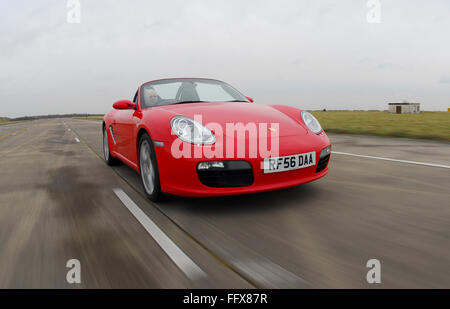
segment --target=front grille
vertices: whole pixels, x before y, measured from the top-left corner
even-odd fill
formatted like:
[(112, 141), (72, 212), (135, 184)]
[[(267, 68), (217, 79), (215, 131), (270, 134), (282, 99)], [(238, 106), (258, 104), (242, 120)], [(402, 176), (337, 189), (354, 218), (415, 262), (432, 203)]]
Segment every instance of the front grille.
[(224, 168), (211, 168), (204, 170), (197, 170), (198, 176), (201, 183), (207, 186), (212, 187), (220, 188), (235, 187), (242, 187), (252, 185), (254, 180), (253, 177), (253, 171), (251, 166), (248, 162), (244, 161), (224, 161)]
[(324, 170), (327, 166), (330, 156), (329, 154), (324, 157), (320, 159), (319, 160), (316, 171), (316, 173), (318, 173)]

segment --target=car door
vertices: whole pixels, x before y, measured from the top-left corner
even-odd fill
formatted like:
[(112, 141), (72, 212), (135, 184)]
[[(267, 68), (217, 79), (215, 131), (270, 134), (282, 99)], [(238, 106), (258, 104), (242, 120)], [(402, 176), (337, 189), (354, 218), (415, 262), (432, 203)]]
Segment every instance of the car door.
[(136, 161), (133, 155), (135, 152), (132, 144), (134, 139), (133, 136), (136, 126), (140, 118), (136, 117), (138, 106), (137, 99), (138, 101), (138, 90), (134, 97), (133, 101), (136, 105), (135, 109), (125, 110), (117, 110), (115, 116), (116, 122), (114, 126), (114, 136), (116, 137), (118, 152), (127, 159), (134, 162)]

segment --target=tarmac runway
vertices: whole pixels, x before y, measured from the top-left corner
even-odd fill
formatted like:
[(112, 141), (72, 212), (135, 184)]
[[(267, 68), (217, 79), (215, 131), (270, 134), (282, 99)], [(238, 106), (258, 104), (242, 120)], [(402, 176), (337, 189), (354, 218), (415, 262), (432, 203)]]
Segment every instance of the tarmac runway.
[[(289, 189), (257, 194), (216, 198), (185, 198), (170, 196), (162, 203), (154, 204), (144, 197), (137, 173), (123, 164), (112, 168), (106, 165), (102, 158), (101, 121), (62, 118), (0, 125), (0, 288), (450, 288), (450, 143), (407, 139), (329, 134), (333, 147), (329, 174), (318, 181)], [(381, 284), (369, 284), (365, 278), (369, 268), (365, 265), (369, 259), (378, 259), (381, 264)], [(65, 278), (69, 269), (65, 266), (69, 259), (78, 259), (81, 265), (81, 284), (69, 284)]]

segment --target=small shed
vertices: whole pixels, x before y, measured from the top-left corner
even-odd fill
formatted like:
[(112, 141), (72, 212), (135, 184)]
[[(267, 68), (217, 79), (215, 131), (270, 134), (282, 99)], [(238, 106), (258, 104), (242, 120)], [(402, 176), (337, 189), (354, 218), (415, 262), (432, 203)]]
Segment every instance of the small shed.
[(389, 113), (404, 114), (413, 114), (420, 113), (420, 103), (408, 103), (405, 102), (401, 103), (389, 103)]

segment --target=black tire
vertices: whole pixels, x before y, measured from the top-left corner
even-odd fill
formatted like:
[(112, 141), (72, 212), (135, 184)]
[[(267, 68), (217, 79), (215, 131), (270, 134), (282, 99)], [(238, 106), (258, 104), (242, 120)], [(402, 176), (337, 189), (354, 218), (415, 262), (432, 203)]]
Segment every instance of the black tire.
[(115, 158), (111, 155), (108, 138), (108, 135), (107, 130), (105, 126), (103, 126), (103, 152), (105, 161), (107, 165), (112, 166), (118, 164), (119, 160)]
[[(149, 135), (145, 133), (141, 137), (139, 141), (138, 156), (141, 183), (145, 193), (148, 199), (154, 202), (162, 201), (163, 195), (161, 190), (159, 174), (158, 166), (155, 152), (153, 143)], [(147, 150), (150, 152), (146, 155), (149, 155), (150, 161), (143, 155)], [(149, 167), (143, 166), (147, 162)], [(154, 178), (151, 178), (153, 174)]]

